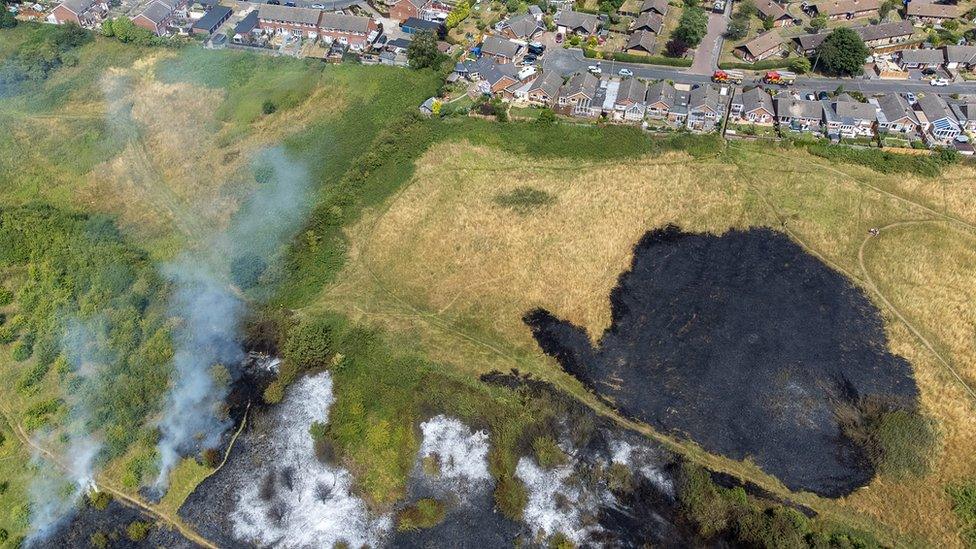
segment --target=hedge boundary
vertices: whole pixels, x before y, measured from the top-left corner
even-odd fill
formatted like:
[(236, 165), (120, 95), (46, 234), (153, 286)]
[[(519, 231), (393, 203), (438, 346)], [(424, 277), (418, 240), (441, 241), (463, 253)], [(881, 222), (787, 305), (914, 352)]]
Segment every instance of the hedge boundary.
[(583, 48), (585, 58), (610, 60), (620, 62), (678, 67), (691, 67), (693, 60), (688, 58), (674, 58), (659, 56), (655, 56), (631, 54), (624, 52), (602, 52), (602, 58), (596, 55), (601, 53), (591, 49)]

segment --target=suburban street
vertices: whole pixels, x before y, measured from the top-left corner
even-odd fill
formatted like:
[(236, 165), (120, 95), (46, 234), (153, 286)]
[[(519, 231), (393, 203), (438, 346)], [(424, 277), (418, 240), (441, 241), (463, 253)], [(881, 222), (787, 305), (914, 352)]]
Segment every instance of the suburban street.
[[(856, 90), (865, 93), (936, 91), (943, 94), (956, 93), (976, 93), (976, 82), (956, 82), (944, 87), (931, 87), (927, 81), (911, 80), (889, 80), (858, 78), (838, 78), (804, 77), (797, 77), (795, 88), (832, 90), (842, 85), (846, 90)], [(657, 80), (667, 79), (685, 83), (704, 83), (710, 81), (711, 71), (697, 73), (691, 70), (603, 60), (599, 63), (605, 75), (616, 75), (621, 68), (627, 68), (633, 71), (635, 77)], [(596, 64), (598, 60), (585, 58), (581, 49), (556, 49), (547, 52), (543, 60), (543, 70), (556, 70), (564, 76), (580, 70), (586, 70), (588, 66)], [(756, 84), (761, 82), (761, 74), (747, 80), (742, 84)]]
[(724, 13), (708, 12), (708, 18), (707, 33), (695, 52), (693, 63), (688, 72), (701, 75), (711, 75), (717, 67), (722, 45), (724, 40), (723, 36), (728, 26), (732, 2), (727, 2)]

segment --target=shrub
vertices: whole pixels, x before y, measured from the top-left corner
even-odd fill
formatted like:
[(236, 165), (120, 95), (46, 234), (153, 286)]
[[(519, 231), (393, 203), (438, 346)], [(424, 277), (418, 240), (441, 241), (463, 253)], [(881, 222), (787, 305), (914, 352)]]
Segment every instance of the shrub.
[(869, 426), (869, 439), (868, 443), (869, 453), (877, 465), (879, 472), (896, 477), (915, 476), (922, 476), (928, 472), (932, 447), (935, 443), (935, 432), (931, 421), (918, 413), (902, 410), (886, 413), (871, 422)]
[(24, 337), (15, 342), (12, 348), (12, 356), (15, 361), (22, 362), (30, 358), (33, 353), (33, 343), (32, 338)]
[(562, 532), (558, 532), (550, 538), (548, 545), (549, 549), (575, 549), (576, 545)]
[(32, 389), (43, 379), (50, 369), (50, 365), (40, 361), (24, 369), (16, 382), (16, 388), (18, 392), (25, 393)]
[(954, 162), (954, 156), (950, 154), (944, 160), (939, 154), (928, 156), (905, 155), (874, 149), (856, 149), (841, 145), (835, 145), (820, 143), (808, 144), (807, 149), (811, 154), (832, 160), (862, 165), (870, 168), (882, 174), (913, 173), (923, 176), (934, 177), (940, 176), (945, 166)]
[(152, 525), (147, 522), (141, 521), (134, 521), (127, 526), (126, 531), (126, 535), (131, 541), (138, 542), (144, 540), (148, 534), (148, 533)]
[(521, 521), (523, 517), (525, 507), (528, 500), (528, 493), (523, 483), (517, 478), (507, 475), (499, 478), (495, 486), (494, 496), (496, 507), (507, 517), (512, 520)]
[(534, 439), (532, 443), (533, 450), (537, 463), (545, 469), (551, 469), (566, 463), (567, 457), (554, 438), (550, 436), (541, 436)]
[(524, 186), (519, 186), (509, 192), (496, 196), (494, 200), (500, 206), (513, 210), (517, 213), (523, 215), (527, 214), (538, 208), (549, 206), (555, 202), (555, 197), (549, 193), (532, 187)]
[(109, 538), (104, 532), (98, 531), (91, 535), (90, 539), (90, 543), (94, 548), (99, 549), (104, 549), (108, 546), (109, 542)]
[(87, 500), (89, 505), (97, 510), (102, 511), (108, 508), (113, 499), (111, 495), (104, 491), (93, 491), (87, 494)]
[(428, 498), (424, 498), (409, 506), (400, 511), (397, 515), (397, 529), (401, 531), (414, 531), (433, 527), (443, 521), (445, 514), (445, 509), (444, 504), (437, 500)]
[(0, 306), (4, 306), (8, 305), (13, 302), (14, 296), (13, 291), (5, 287), (0, 286)]
[(958, 518), (961, 525), (961, 536), (968, 546), (976, 546), (976, 484), (971, 483), (963, 485), (955, 485), (947, 487), (946, 491), (952, 502), (952, 509)]
[(264, 101), (262, 105), (262, 110), (263, 114), (268, 115), (275, 113), (277, 111), (277, 107), (275, 103), (269, 99)]
[(811, 64), (808, 58), (804, 57), (799, 57), (794, 59), (790, 60), (788, 67), (791, 71), (795, 72), (798, 74), (805, 74), (811, 70)]
[(284, 359), (300, 370), (323, 368), (329, 365), (333, 352), (334, 343), (333, 338), (333, 326), (330, 320), (316, 317), (311, 319), (305, 320), (288, 332), (283, 349)]
[(554, 111), (548, 108), (542, 108), (535, 122), (541, 125), (553, 125), (556, 121), (556, 117)]
[(615, 493), (628, 493), (632, 491), (634, 487), (634, 482), (633, 473), (627, 465), (622, 463), (612, 463), (607, 472), (607, 483), (611, 491)]

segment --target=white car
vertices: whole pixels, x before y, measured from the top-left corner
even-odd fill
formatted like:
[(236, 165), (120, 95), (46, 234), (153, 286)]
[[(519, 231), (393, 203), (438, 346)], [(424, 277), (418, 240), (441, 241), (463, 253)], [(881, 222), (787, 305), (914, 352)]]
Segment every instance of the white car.
[(943, 78), (933, 78), (930, 82), (931, 87), (932, 86), (938, 86), (940, 87), (949, 85), (949, 81), (947, 79)]
[(633, 71), (629, 69), (625, 68), (623, 68), (619, 70), (619, 76), (624, 77), (633, 77), (634, 75)]
[(598, 75), (602, 73), (602, 69), (598, 66), (594, 65), (592, 65), (588, 67), (588, 71), (594, 75)]
[(910, 92), (906, 92), (905, 96), (909, 104), (913, 105), (918, 102), (917, 101), (916, 95)]

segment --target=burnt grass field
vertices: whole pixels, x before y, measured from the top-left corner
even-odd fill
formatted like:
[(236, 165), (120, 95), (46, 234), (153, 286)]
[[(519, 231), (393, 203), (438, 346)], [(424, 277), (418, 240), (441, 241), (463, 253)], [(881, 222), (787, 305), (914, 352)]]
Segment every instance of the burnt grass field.
[(732, 230), (720, 236), (689, 233), (670, 226), (646, 233), (635, 248), (631, 270), (622, 274), (611, 294), (612, 322), (594, 349), (585, 331), (539, 308), (524, 317), (543, 351), (557, 358), (563, 368), (626, 415), (642, 420), (664, 431), (692, 439), (711, 452), (739, 460), (749, 458), (792, 490), (804, 490), (836, 498), (868, 483), (877, 469), (858, 430), (879, 414), (901, 409), (916, 410), (917, 389), (908, 361), (888, 352), (880, 314), (859, 289), (782, 234), (769, 229)]

